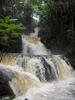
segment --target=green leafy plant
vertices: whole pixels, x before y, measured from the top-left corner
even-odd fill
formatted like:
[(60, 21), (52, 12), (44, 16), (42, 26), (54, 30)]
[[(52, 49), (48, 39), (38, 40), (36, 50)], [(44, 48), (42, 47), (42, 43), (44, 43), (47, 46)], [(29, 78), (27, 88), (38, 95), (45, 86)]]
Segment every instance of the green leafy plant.
[(0, 18), (0, 45), (8, 45), (9, 40), (12, 39), (14, 40), (15, 39), (19, 37), (21, 33), (20, 31), (25, 28), (23, 26), (20, 22), (20, 24), (16, 24), (10, 23), (12, 18), (10, 17), (12, 16), (7, 16), (3, 18)]

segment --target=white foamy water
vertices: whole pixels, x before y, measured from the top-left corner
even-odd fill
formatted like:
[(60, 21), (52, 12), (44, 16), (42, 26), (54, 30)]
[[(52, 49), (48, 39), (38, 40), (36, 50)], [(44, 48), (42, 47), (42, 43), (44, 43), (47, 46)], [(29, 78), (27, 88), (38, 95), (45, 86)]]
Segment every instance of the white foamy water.
[[(1, 59), (0, 70), (0, 72), (2, 76), (3, 80), (5, 80), (5, 82), (8, 82), (10, 87), (14, 93), (17, 98), (15, 100), (50, 100), (75, 100), (75, 96), (74, 98), (75, 93), (75, 89), (74, 87), (75, 83), (74, 76), (74, 72), (71, 66), (68, 61), (59, 55), (54, 55), (49, 52), (37, 36), (37, 35), (32, 34), (28, 36), (22, 35), (22, 39), (23, 53), (21, 54), (8, 54), (4, 55)], [(18, 97), (19, 96), (21, 97)]]
[(43, 84), (42, 86), (38, 88), (38, 87), (30, 89), (27, 93), (22, 96), (19, 97), (13, 100), (75, 100), (75, 79), (74, 78), (70, 78), (64, 81), (58, 81), (56, 82), (55, 80), (55, 82)]
[[(0, 71), (3, 75), (1, 75), (5, 78), (2, 78), (9, 82), (10, 89), (11, 87), (13, 91), (16, 96), (20, 96), (22, 95), (28, 91), (29, 91), (29, 89), (39, 86), (40, 88), (34, 88), (39, 91), (39, 90), (41, 87), (41, 91), (42, 90), (47, 82), (50, 82), (48, 83), (47, 87), (49, 84), (49, 88), (50, 87), (49, 83), (52, 84), (50, 83), (55, 84), (51, 82), (54, 82), (54, 80), (57, 84), (58, 82), (58, 81), (62, 80), (66, 80), (70, 77), (72, 77), (72, 73), (73, 71), (72, 67), (65, 62), (62, 58), (56, 55), (52, 56), (29, 56), (31, 57), (26, 56), (23, 54), (19, 54), (12, 57), (10, 57), (14, 59), (12, 61), (16, 60), (14, 61), (16, 62), (12, 62), (10, 65), (0, 64)], [(43, 83), (43, 87), (38, 83), (40, 82), (35, 79), (34, 81), (33, 76), (34, 74), (34, 77), (38, 77), (39, 78), (38, 80), (40, 79), (41, 83), (42, 85)], [(27, 77), (27, 74), (25, 74), (23, 73), (31, 73), (30, 77), (29, 74), (28, 75)], [(1, 69), (2, 67), (3, 69), (2, 71)], [(40, 99), (38, 100), (42, 100), (44, 99)], [(62, 83), (63, 82), (59, 83), (62, 84)], [(9, 61), (11, 60), (10, 58)], [(32, 92), (28, 92), (29, 93), (30, 93)], [(35, 99), (30, 99), (33, 100)], [(29, 94), (31, 95), (33, 94)]]
[(23, 47), (23, 53), (27, 55), (48, 55), (49, 53), (45, 46), (44, 47), (43, 43), (40, 42), (39, 38), (32, 34), (33, 35), (28, 36), (22, 35), (22, 39)]

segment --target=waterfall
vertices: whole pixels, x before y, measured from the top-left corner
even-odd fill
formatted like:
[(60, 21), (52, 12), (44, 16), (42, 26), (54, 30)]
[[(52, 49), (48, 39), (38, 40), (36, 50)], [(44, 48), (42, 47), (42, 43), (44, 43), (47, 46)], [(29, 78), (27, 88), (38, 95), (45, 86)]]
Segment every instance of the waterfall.
[[(38, 38), (36, 34), (31, 33), (30, 35), (22, 35), (22, 39), (23, 53), (19, 54), (20, 53), (14, 54), (16, 53), (11, 54), (13, 53), (4, 54), (1, 56), (0, 69), (0, 74), (2, 75), (2, 79), (6, 81), (4, 82), (8, 82), (10, 87), (16, 96), (20, 96), (27, 93), (28, 92), (30, 94), (29, 90), (33, 88), (37, 88), (38, 89), (34, 89), (39, 91), (38, 87), (39, 89), (43, 84), (41, 83), (49, 83), (49, 84), (53, 82), (53, 85), (55, 81), (56, 82), (57, 82), (61, 80), (66, 80), (73, 75), (73, 70), (69, 62), (60, 55), (53, 55), (44, 45), (40, 40), (40, 38)], [(49, 100), (52, 98), (48, 99), (47, 98), (45, 99), (37, 99), (40, 100)], [(66, 99), (60, 99), (62, 100), (68, 100)], [(29, 99), (32, 100), (36, 100), (34, 99)], [(19, 99), (17, 100), (21, 100), (23, 99)], [(58, 100), (60, 100), (59, 99), (55, 99)], [(55, 88), (58, 90), (56, 87)], [(59, 89), (61, 88), (60, 86)], [(60, 83), (62, 83), (61, 81)], [(53, 86), (54, 89), (54, 85)], [(54, 98), (53, 100), (55, 100)], [(50, 85), (49, 86), (50, 88)], [(51, 91), (50, 92), (51, 94)]]
[(59, 55), (55, 55), (51, 54), (41, 42), (39, 38), (32, 33), (32, 34), (25, 36), (27, 35), (22, 35), (23, 49), (23, 53), (21, 54), (4, 54), (1, 61), (2, 64), (9, 65), (8, 67), (13, 66), (14, 66), (14, 69), (20, 71), (25, 71), (31, 73), (36, 76), (42, 81), (45, 82), (53, 80), (61, 79), (65, 79), (66, 78), (70, 75), (71, 75), (72, 71), (72, 68), (70, 64), (66, 62), (68, 61), (66, 60), (64, 60), (63, 57), (62, 57)]
[(14, 93), (14, 95), (19, 96), (26, 92), (29, 88), (34, 87), (34, 86), (39, 87), (40, 84), (41, 86), (41, 84), (40, 80), (33, 75), (27, 72), (16, 70), (11, 66), (12, 67), (8, 67), (8, 64), (7, 66), (2, 64), (0, 64), (0, 81), (1, 79), (5, 82), (3, 83), (7, 82), (6, 83), (8, 82), (9, 87), (11, 88)]
[[(14, 69), (20, 71), (25, 71), (31, 73), (39, 78), (41, 81), (45, 82), (53, 80), (62, 79), (64, 79), (71, 75), (72, 72), (72, 68), (70, 64), (66, 64), (68, 63), (59, 56), (55, 55), (45, 56), (46, 55), (40, 56), (35, 55), (33, 56), (27, 56), (23, 54), (6, 54), (8, 55), (4, 55), (4, 57), (2, 59), (1, 63), (3, 63), (6, 65), (8, 65), (9, 68), (13, 66)], [(8, 59), (9, 60), (5, 60), (7, 57)], [(5, 63), (4, 63), (4, 59), (5, 61)]]
[(75, 79), (68, 79), (64, 81), (63, 81), (48, 83), (44, 84), (40, 87), (36, 87), (29, 89), (27, 93), (13, 100), (75, 100), (75, 86), (74, 82), (75, 84)]
[(43, 43), (41, 43), (39, 38), (35, 35), (34, 34), (30, 34), (30, 36), (28, 36), (22, 35), (22, 39), (23, 47), (23, 53), (27, 55), (49, 55), (49, 53), (45, 46), (44, 47)]
[(58, 76), (60, 79), (62, 78), (66, 79), (65, 78), (69, 77), (72, 73), (71, 73), (73, 70), (70, 64), (68, 63), (67, 65), (67, 62), (59, 56), (55, 55), (57, 56), (54, 55), (53, 57), (53, 61), (55, 65), (57, 70)]

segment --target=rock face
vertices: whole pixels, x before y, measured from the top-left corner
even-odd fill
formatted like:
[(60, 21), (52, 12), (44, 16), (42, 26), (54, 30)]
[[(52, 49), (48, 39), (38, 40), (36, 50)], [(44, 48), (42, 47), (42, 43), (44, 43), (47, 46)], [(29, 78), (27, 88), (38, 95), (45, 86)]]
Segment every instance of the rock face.
[(0, 66), (0, 96), (1, 97), (3, 98), (9, 96), (13, 96), (14, 97), (15, 96), (12, 90), (9, 85), (9, 80), (11, 80), (11, 78), (12, 74), (9, 75), (8, 73), (7, 75), (8, 71), (6, 71), (2, 68), (1, 67), (2, 67), (4, 66)]
[[(5, 97), (9, 96), (13, 96), (14, 98), (14, 94), (12, 90), (9, 86), (8, 82), (3, 79), (0, 78), (0, 97), (4, 97), (7, 96)], [(1, 74), (0, 77), (2, 77)]]

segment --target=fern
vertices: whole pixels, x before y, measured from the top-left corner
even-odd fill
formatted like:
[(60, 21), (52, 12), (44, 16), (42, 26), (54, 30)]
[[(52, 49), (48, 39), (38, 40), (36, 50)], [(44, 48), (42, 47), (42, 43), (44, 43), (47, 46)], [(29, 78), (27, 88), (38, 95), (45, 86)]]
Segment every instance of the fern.
[(20, 24), (13, 24), (9, 23), (11, 20), (11, 16), (7, 16), (3, 18), (0, 18), (0, 44), (5, 45), (7, 45), (9, 41), (9, 39), (19, 38), (17, 37), (19, 37), (21, 33), (20, 34), (19, 30), (22, 30), (26, 28), (24, 27), (23, 26), (20, 22)]

